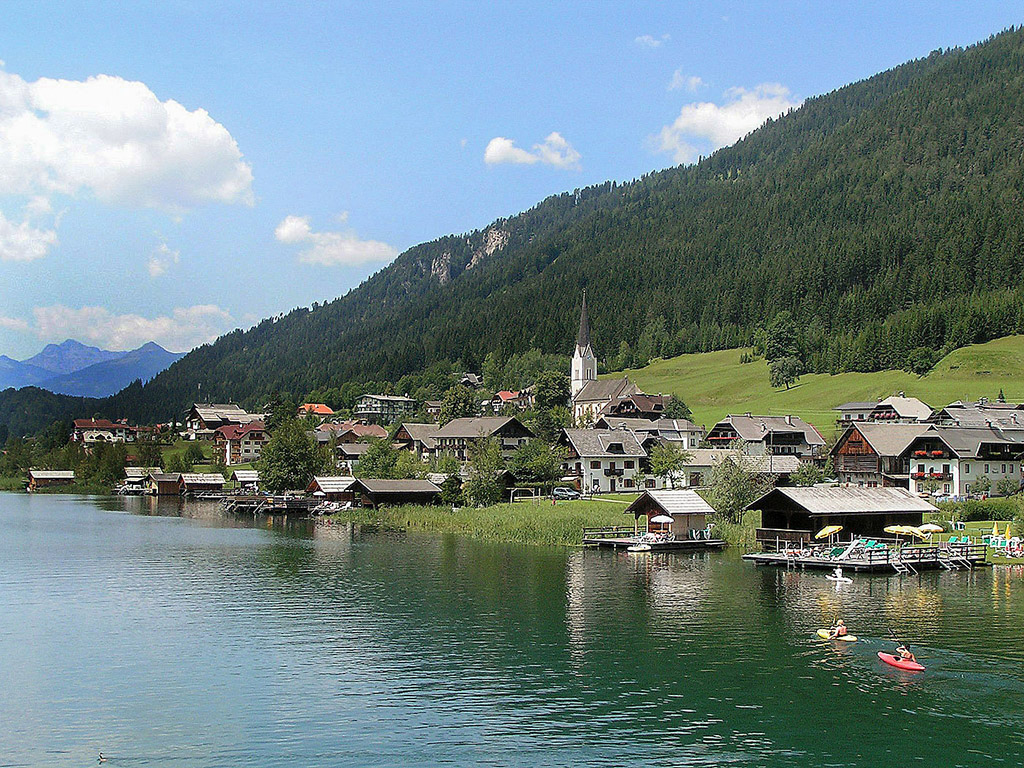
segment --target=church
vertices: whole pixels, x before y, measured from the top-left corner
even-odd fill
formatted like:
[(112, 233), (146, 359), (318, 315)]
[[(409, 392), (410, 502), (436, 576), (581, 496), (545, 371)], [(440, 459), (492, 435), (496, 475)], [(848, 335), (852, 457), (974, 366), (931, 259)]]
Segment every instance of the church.
[(590, 327), (585, 290), (584, 289), (578, 334), (571, 364), (571, 396), (573, 416), (577, 425), (590, 427), (600, 416), (613, 415), (657, 419), (664, 407), (666, 398), (662, 396), (647, 396), (634, 384), (625, 378), (598, 380), (597, 375), (597, 358), (590, 339)]

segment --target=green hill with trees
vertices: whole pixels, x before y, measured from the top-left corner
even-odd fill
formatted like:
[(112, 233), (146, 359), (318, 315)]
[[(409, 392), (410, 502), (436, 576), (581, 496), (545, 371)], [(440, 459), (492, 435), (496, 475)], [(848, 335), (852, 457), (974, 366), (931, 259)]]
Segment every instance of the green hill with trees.
[(1001, 392), (1011, 402), (1024, 402), (1024, 336), (1013, 336), (955, 350), (940, 360), (930, 372), (923, 376), (900, 370), (865, 373), (817, 374), (802, 375), (789, 389), (771, 387), (769, 380), (768, 364), (762, 359), (753, 359), (748, 350), (731, 350), (682, 356), (653, 362), (644, 368), (625, 371), (626, 375), (649, 393), (673, 394), (685, 401), (693, 413), (693, 420), (709, 427), (729, 413), (748, 412), (764, 415), (793, 414), (804, 418), (826, 434), (833, 430), (836, 417), (835, 406), (852, 401), (867, 402), (902, 392), (938, 408), (960, 399), (997, 398)]
[[(255, 407), (277, 393), (293, 397), (354, 382), (396, 385), (401, 377), (442, 362), (480, 371), (488, 352), (503, 360), (535, 348), (548, 355), (569, 353), (582, 289), (588, 288), (594, 343), (607, 367), (645, 365), (650, 359), (749, 346), (782, 310), (789, 311), (797, 332), (791, 352), (801, 372), (828, 373), (924, 368), (956, 348), (1024, 331), (1024, 29), (1010, 29), (972, 47), (940, 51), (813, 99), (693, 166), (670, 168), (627, 183), (610, 182), (557, 195), (522, 213), (468, 234), (448, 236), (413, 247), (345, 296), (234, 332), (193, 351), (144, 386), (137, 382), (92, 410), (149, 422), (180, 413), (200, 387), (205, 397)], [(14, 410), (0, 402), (0, 417)]]

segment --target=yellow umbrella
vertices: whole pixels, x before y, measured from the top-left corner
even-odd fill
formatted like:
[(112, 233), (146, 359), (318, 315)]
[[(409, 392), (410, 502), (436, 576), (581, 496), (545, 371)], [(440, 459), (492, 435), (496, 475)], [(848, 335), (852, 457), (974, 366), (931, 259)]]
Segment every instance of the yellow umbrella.
[(819, 539), (828, 537), (839, 532), (844, 528), (840, 525), (828, 525), (815, 534), (815, 538)]
[(995, 537), (999, 537), (999, 532), (997, 524), (994, 522), (992, 531), (991, 535)]
[(1010, 523), (1008, 522), (1006, 527), (1005, 538), (1009, 539), (1011, 536), (1010, 527)]
[(927, 538), (927, 534), (920, 528), (912, 526), (905, 526), (907, 533), (914, 535), (922, 539)]
[(884, 528), (884, 532), (896, 534), (902, 534), (906, 533), (905, 526), (901, 525), (891, 525)]

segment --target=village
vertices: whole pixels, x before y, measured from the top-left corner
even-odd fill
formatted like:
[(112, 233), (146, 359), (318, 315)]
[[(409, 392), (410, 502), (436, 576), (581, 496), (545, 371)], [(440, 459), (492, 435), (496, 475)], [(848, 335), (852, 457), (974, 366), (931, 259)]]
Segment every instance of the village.
[[(183, 418), (177, 435), (199, 466), (131, 462), (137, 455), (161, 456), (141, 448), (168, 425), (146, 428), (97, 418), (75, 420), (71, 441), (87, 452), (99, 446), (124, 446), (127, 465), (115, 491), (120, 494), (217, 500), (230, 512), (326, 515), (407, 505), (475, 506), (547, 498), (553, 503), (602, 498), (622, 503), (622, 525), (582, 525), (580, 544), (643, 551), (724, 547), (717, 521), (758, 513), (749, 548), (758, 563), (830, 568), (837, 558), (855, 570), (914, 570), (924, 567), (967, 568), (985, 561), (989, 546), (1008, 556), (1020, 554), (1020, 539), (999, 528), (976, 538), (950, 536), (954, 544), (898, 555), (939, 512), (938, 503), (1018, 494), (1024, 474), (1024, 406), (1001, 401), (956, 402), (936, 408), (901, 393), (872, 402), (849, 402), (835, 406), (835, 434), (829, 437), (796, 415), (731, 414), (707, 428), (679, 415), (673, 396), (643, 392), (627, 378), (600, 378), (584, 293), (566, 393), (540, 391), (544, 385), (486, 394), (480, 374), (465, 373), (457, 385), (465, 400), (458, 415), (444, 419), (445, 403), (391, 394), (362, 394), (349, 415), (341, 416), (325, 403), (302, 402), (294, 415), (312, 446), (330, 458), (309, 476), (286, 487), (267, 483), (259, 471), (272, 436), (268, 414), (248, 412), (235, 404), (194, 403)], [(31, 468), (25, 488), (33, 492), (75, 485), (75, 470)], [(566, 398), (562, 425), (528, 426), (523, 414), (536, 412), (539, 397)], [(713, 506), (730, 479), (742, 485), (737, 497)], [(484, 490), (471, 491), (474, 469), (487, 475)], [(953, 520), (946, 535), (964, 526)]]

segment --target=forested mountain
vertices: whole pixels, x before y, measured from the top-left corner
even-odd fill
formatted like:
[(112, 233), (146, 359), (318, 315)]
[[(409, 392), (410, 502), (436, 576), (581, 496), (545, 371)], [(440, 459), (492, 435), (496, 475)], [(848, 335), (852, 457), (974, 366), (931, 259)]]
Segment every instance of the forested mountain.
[(621, 345), (642, 346), (642, 357), (741, 346), (780, 311), (789, 310), (797, 322), (799, 355), (812, 372), (898, 368), (919, 348), (946, 349), (1024, 330), (1024, 31), (1012, 29), (973, 47), (935, 53), (815, 99), (693, 166), (672, 168), (626, 184), (612, 182), (551, 197), (530, 210), (479, 231), (417, 245), (342, 298), (235, 332), (189, 354), (144, 386), (133, 386), (99, 406), (106, 414), (153, 421), (180, 412), (196, 394), (255, 405), (275, 390), (296, 395), (353, 380), (391, 380), (444, 359), (478, 369), (488, 351), (503, 357), (531, 348), (568, 354), (574, 338), (581, 289), (587, 286), (594, 346), (607, 361), (618, 355)]

